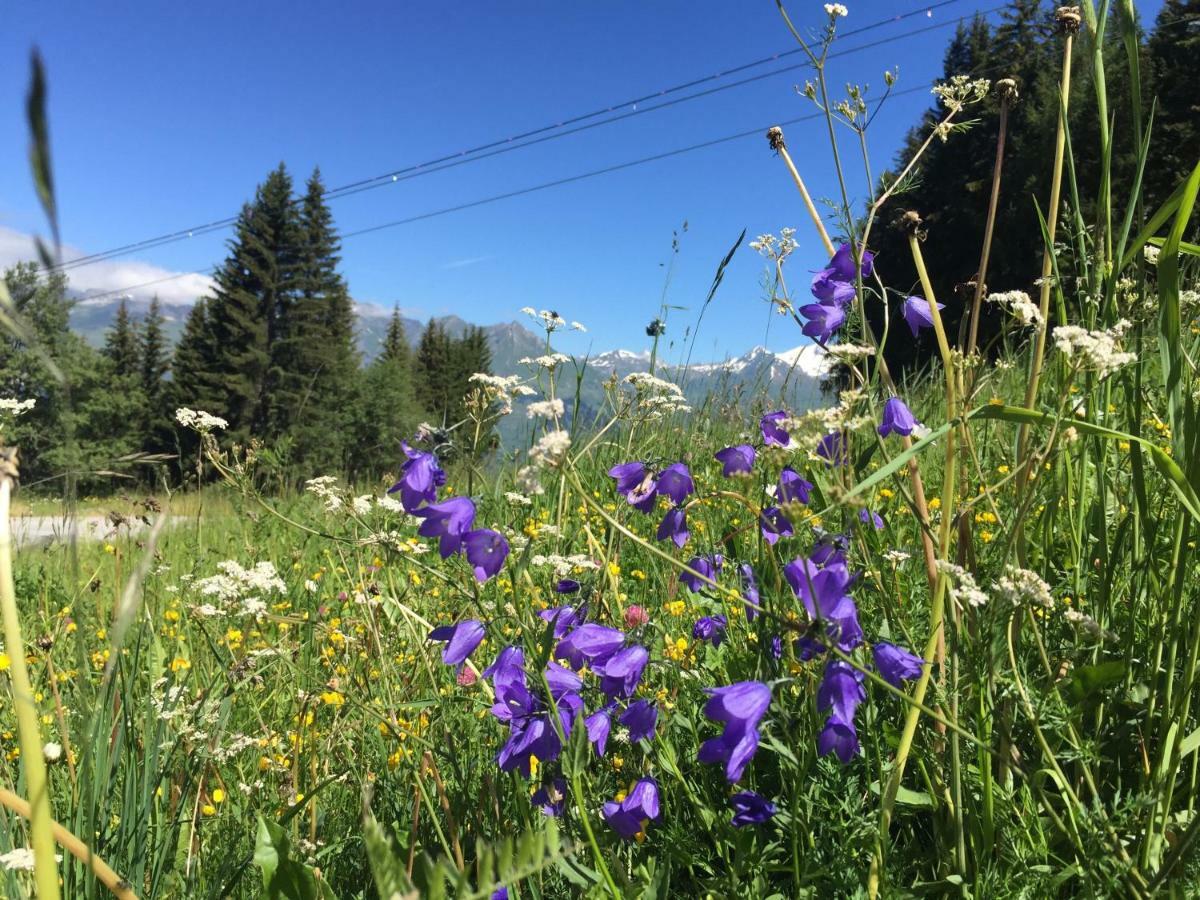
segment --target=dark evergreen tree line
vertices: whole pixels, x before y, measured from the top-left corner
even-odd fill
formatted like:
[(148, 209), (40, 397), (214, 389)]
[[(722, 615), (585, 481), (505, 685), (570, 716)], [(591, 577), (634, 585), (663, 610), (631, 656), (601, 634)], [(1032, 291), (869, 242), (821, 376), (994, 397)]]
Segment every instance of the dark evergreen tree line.
[[(224, 441), (270, 447), (286, 478), (294, 482), (319, 474), (340, 473), (362, 478), (395, 467), (402, 452), (399, 444), (423, 421), (449, 426), (462, 419), (471, 374), (489, 371), (490, 354), (484, 332), (476, 327), (452, 336), (439, 321), (430, 321), (414, 353), (398, 310), (394, 311), (380, 355), (364, 367), (356, 345), (354, 306), (340, 268), (340, 243), (318, 171), (313, 173), (302, 197), (294, 197), (291, 177), (282, 164), (270, 173), (240, 213), (210, 294), (193, 304), (173, 353), (157, 298), (139, 322), (122, 301), (99, 352), (69, 329), (71, 301), (64, 276), (43, 274), (33, 265), (19, 265), (3, 274), (18, 313), (31, 324), (35, 340), (28, 346), (8, 336), (0, 346), (0, 396), (36, 400), (34, 409), (8, 425), (7, 438), (23, 448), (25, 481), (52, 481), (69, 468), (93, 488), (116, 485), (122, 475), (148, 482), (164, 471), (178, 477), (188, 466), (163, 466), (164, 458), (195, 451), (195, 436), (176, 427), (173, 410), (182, 406), (203, 410), (228, 420)], [(43, 351), (65, 371), (63, 383), (52, 378)]]
[[(1037, 295), (1033, 283), (1040, 273), (1043, 244), (1038, 215), (1048, 196), (1058, 115), (1062, 44), (1053, 21), (1053, 5), (1037, 0), (1012, 0), (995, 26), (980, 18), (959, 27), (944, 56), (944, 77), (960, 74), (1017, 80), (1020, 97), (1009, 113), (1003, 180), (987, 281), (990, 290), (1022, 289)], [(964, 133), (954, 133), (946, 143), (935, 141), (918, 163), (912, 188), (897, 198), (870, 238), (884, 282), (896, 290), (921, 293), (904, 234), (888, 225), (904, 209), (916, 210), (924, 219), (933, 285), (951, 334), (957, 335), (961, 318), (969, 306), (969, 287), (977, 270), (990, 191), (998, 125), (998, 103), (993, 98), (968, 114), (975, 124)], [(1145, 206), (1151, 210), (1166, 199), (1200, 157), (1200, 104), (1194, 87), (1200, 66), (1200, 0), (1166, 0), (1148, 40), (1143, 41), (1140, 59), (1144, 114), (1156, 103), (1149, 161), (1144, 181)], [(1083, 30), (1075, 43), (1069, 121), (1072, 157), (1085, 223), (1093, 223), (1101, 170), (1097, 107), (1090, 42)], [(1136, 167), (1128, 59), (1121, 38), (1116, 3), (1110, 10), (1103, 56), (1113, 145), (1112, 198), (1115, 219), (1123, 217)], [(885, 355), (895, 369), (922, 365), (938, 354), (930, 331), (915, 341), (898, 317), (900, 297), (891, 297), (892, 327)], [(907, 165), (941, 114), (932, 108), (911, 132), (895, 159), (895, 172)], [(998, 331), (999, 320), (984, 318), (980, 333), (982, 344)], [(880, 304), (868, 304), (872, 327), (881, 334), (883, 322)]]

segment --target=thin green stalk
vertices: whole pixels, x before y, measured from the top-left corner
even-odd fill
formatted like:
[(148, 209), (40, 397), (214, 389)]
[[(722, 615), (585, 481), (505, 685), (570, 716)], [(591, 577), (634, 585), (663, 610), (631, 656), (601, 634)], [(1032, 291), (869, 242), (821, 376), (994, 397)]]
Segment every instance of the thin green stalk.
[[(1041, 272), (1039, 306), (1041, 321), (1037, 334), (1030, 367), (1024, 404), (1025, 408), (1034, 408), (1042, 370), (1049, 324), (1049, 308), (1051, 293), (1051, 276), (1054, 266), (1054, 247), (1056, 236), (1066, 142), (1067, 116), (1070, 90), (1073, 38), (1078, 26), (1078, 14), (1074, 13), (1074, 26), (1060, 15), (1060, 25), (1064, 32), (1063, 59), (1059, 91), (1061, 101), (1056, 136), (1051, 188), (1047, 212), (1047, 237)], [(1018, 495), (1023, 492), (1028, 479), (1030, 462), (1026, 457), (1029, 430), (1027, 425), (1021, 425), (1018, 434), (1017, 462), (1019, 466), (1016, 490)], [(1023, 547), (1018, 543), (1018, 553), (1024, 555)]]
[(58, 871), (47, 775), (37, 709), (26, 664), (13, 576), (10, 510), (13, 481), (17, 474), (15, 450), (10, 450), (4, 462), (5, 471), (0, 472), (0, 611), (2, 615), (5, 645), (10, 661), (11, 694), (16, 715), (20, 749), (30, 807), (30, 826), (34, 863), (34, 876), (39, 900), (57, 900), (60, 896)]

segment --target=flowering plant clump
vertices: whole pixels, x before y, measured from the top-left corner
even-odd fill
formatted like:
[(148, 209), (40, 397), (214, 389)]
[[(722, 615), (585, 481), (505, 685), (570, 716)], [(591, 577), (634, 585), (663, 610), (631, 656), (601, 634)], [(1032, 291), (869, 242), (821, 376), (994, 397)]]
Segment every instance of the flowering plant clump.
[[(1045, 84), (947, 77), (890, 172), (872, 164), (866, 135), (900, 75), (832, 94), (827, 66), (847, 7), (832, 2), (785, 20), (812, 75), (797, 92), (838, 142), (817, 194), (803, 181), (821, 150), (767, 131), (784, 189), (805, 223), (733, 245), (691, 327), (666, 319), (681, 307), (664, 290), (639, 352), (578, 358), (562, 351), (588, 329), (554, 309), (523, 308), (537, 329), (516, 374), (491, 371), (476, 329), (448, 387), (426, 381), (414, 407), (399, 312), (359, 403), (271, 439), (245, 419), (301, 417), (301, 408), (215, 406), (218, 389), (174, 411), (173, 436), (153, 453), (83, 452), (74, 440), (98, 425), (58, 386), (31, 391), (22, 357), (4, 367), (15, 399), (0, 400), (6, 440), (62, 461), (64, 477), (29, 479), (94, 512), (77, 534), (44, 533), (47, 499), (21, 487), (17, 447), (0, 446), (0, 595), (6, 626), (0, 657), (0, 736), (9, 816), (0, 861), (7, 896), (189, 896), (754, 897), (1197, 896), (1200, 786), (1200, 303), (1191, 242), (1200, 171), (1143, 196), (1163, 168), (1147, 115), (1170, 105), (1143, 97), (1136, 64), (1105, 80), (1113, 53), (1140, 53), (1135, 16), (1060, 7), (1054, 36), (1029, 33), (1064, 66), (1034, 66)], [(738, 256), (759, 266), (771, 341), (783, 324), (801, 348), (690, 366), (692, 343), (722, 281), (736, 280)], [(956, 202), (987, 217), (968, 230), (957, 210), (916, 211), (935, 184), (940, 153), (995, 162), (992, 179), (954, 186)], [(117, 466), (145, 466), (162, 495), (78, 497), (77, 485), (117, 479), (123, 492), (143, 483)], [(1068, 75), (1087, 64), (1087, 103), (1118, 112), (1090, 143)], [(1032, 243), (1002, 226), (998, 209), (1042, 215)], [(1115, 146), (1136, 160), (1138, 187), (1123, 196)], [(1045, 123), (1041, 139), (1006, 142), (1007, 122)], [(957, 140), (995, 128), (995, 156)], [(322, 443), (350, 426), (353, 412), (362, 447)], [(1124, 42), (1103, 33), (1113, 19), (1129, 32)], [(1102, 191), (1089, 196), (1098, 151)], [(1018, 157), (1043, 146), (1044, 166)], [(989, 292), (987, 280), (1031, 289)], [(855, 144), (865, 165), (844, 165)]]

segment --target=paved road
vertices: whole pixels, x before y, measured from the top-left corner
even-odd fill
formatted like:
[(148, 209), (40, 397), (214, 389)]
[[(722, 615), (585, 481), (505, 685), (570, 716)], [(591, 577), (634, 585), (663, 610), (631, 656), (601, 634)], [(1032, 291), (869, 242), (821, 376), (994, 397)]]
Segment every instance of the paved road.
[[(34, 546), (55, 541), (65, 541), (73, 530), (77, 541), (98, 540), (106, 538), (113, 533), (113, 528), (104, 516), (94, 515), (77, 517), (72, 523), (60, 516), (47, 516), (31, 515), (12, 518), (12, 527), (14, 539), (17, 546)], [(133, 521), (131, 527), (133, 532), (143, 531), (147, 528), (139, 521)], [(126, 530), (122, 525), (122, 534)]]

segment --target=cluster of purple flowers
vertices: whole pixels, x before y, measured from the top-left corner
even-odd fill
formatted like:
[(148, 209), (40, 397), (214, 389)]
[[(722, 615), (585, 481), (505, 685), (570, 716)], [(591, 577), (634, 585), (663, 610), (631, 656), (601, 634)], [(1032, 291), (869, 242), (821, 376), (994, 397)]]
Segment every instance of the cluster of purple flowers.
[[(538, 613), (549, 624), (555, 643), (552, 658), (539, 675), (527, 672), (524, 650), (517, 646), (506, 647), (482, 674), (491, 681), (496, 697), (490, 712), (509, 728), (508, 737), (495, 758), (502, 771), (516, 771), (529, 779), (536, 763), (552, 763), (560, 756), (564, 741), (580, 719), (597, 756), (604, 757), (613, 721), (626, 728), (632, 742), (654, 739), (659, 711), (653, 701), (633, 698), (649, 660), (649, 651), (618, 629), (586, 621), (586, 607), (563, 606)], [(605, 805), (605, 818), (621, 837), (631, 838), (658, 815), (658, 786), (652, 779), (644, 779), (622, 802)], [(460, 664), (482, 639), (482, 627), (474, 619), (448, 629), (437, 629), (430, 638), (449, 641), (443, 659), (450, 664)], [(548, 815), (561, 815), (567, 786), (562, 777), (551, 777), (533, 795), (533, 801)], [(598, 677), (599, 705), (588, 715), (584, 700), (585, 687), (582, 671), (585, 667)]]
[(444, 559), (462, 551), (472, 567), (477, 580), (483, 582), (495, 576), (502, 568), (510, 548), (504, 537), (492, 529), (473, 529), (476, 510), (473, 501), (464, 497), (453, 497), (437, 503), (437, 489), (446, 483), (446, 475), (433, 453), (416, 450), (402, 443), (407, 459), (402, 466), (400, 478), (387, 493), (399, 493), (405, 511), (424, 520), (418, 530), (419, 535), (439, 539), (439, 552)]
[[(770, 704), (771, 692), (769, 685), (755, 681), (742, 681), (723, 687), (708, 689), (709, 699), (704, 708), (705, 716), (724, 725), (721, 735), (706, 740), (699, 749), (698, 758), (703, 764), (723, 764), (726, 778), (731, 784), (739, 781), (758, 748), (760, 737), (758, 727)], [(774, 804), (754, 792), (744, 791), (729, 800), (735, 812), (731, 823), (737, 827), (764, 822), (776, 812)]]
[[(808, 320), (802, 330), (804, 334), (823, 344), (829, 340), (843, 325), (847, 316), (847, 308), (852, 302), (856, 293), (856, 264), (850, 244), (844, 242), (834, 254), (827, 267), (817, 272), (812, 280), (811, 291), (817, 302), (800, 307), (799, 313)], [(861, 273), (864, 280), (872, 275), (874, 254), (864, 249), (861, 262)]]
[(689, 539), (684, 502), (695, 490), (694, 482), (686, 465), (682, 462), (669, 465), (656, 475), (644, 462), (635, 461), (616, 465), (607, 472), (615, 481), (617, 491), (624, 496), (630, 505), (642, 512), (651, 513), (658, 496), (667, 497), (673, 505), (666, 514), (657, 531), (657, 539), (662, 540), (670, 539), (681, 549)]
[[(834, 538), (819, 542), (810, 557), (800, 557), (785, 566), (784, 574), (796, 596), (800, 599), (813, 622), (825, 628), (823, 633), (805, 635), (796, 641), (795, 650), (803, 661), (823, 656), (831, 644), (847, 655), (863, 642), (863, 632), (858, 620), (858, 611), (850, 591), (857, 578), (849, 572), (843, 544)], [(835, 754), (841, 762), (847, 763), (861, 751), (854, 720), (857, 707), (866, 697), (863, 673), (840, 658), (830, 656), (817, 695), (817, 709), (829, 712), (825, 726), (818, 738), (819, 755)], [(881, 677), (898, 688), (903, 681), (918, 677), (924, 664), (920, 658), (891, 643), (877, 642), (873, 648), (875, 667)]]

